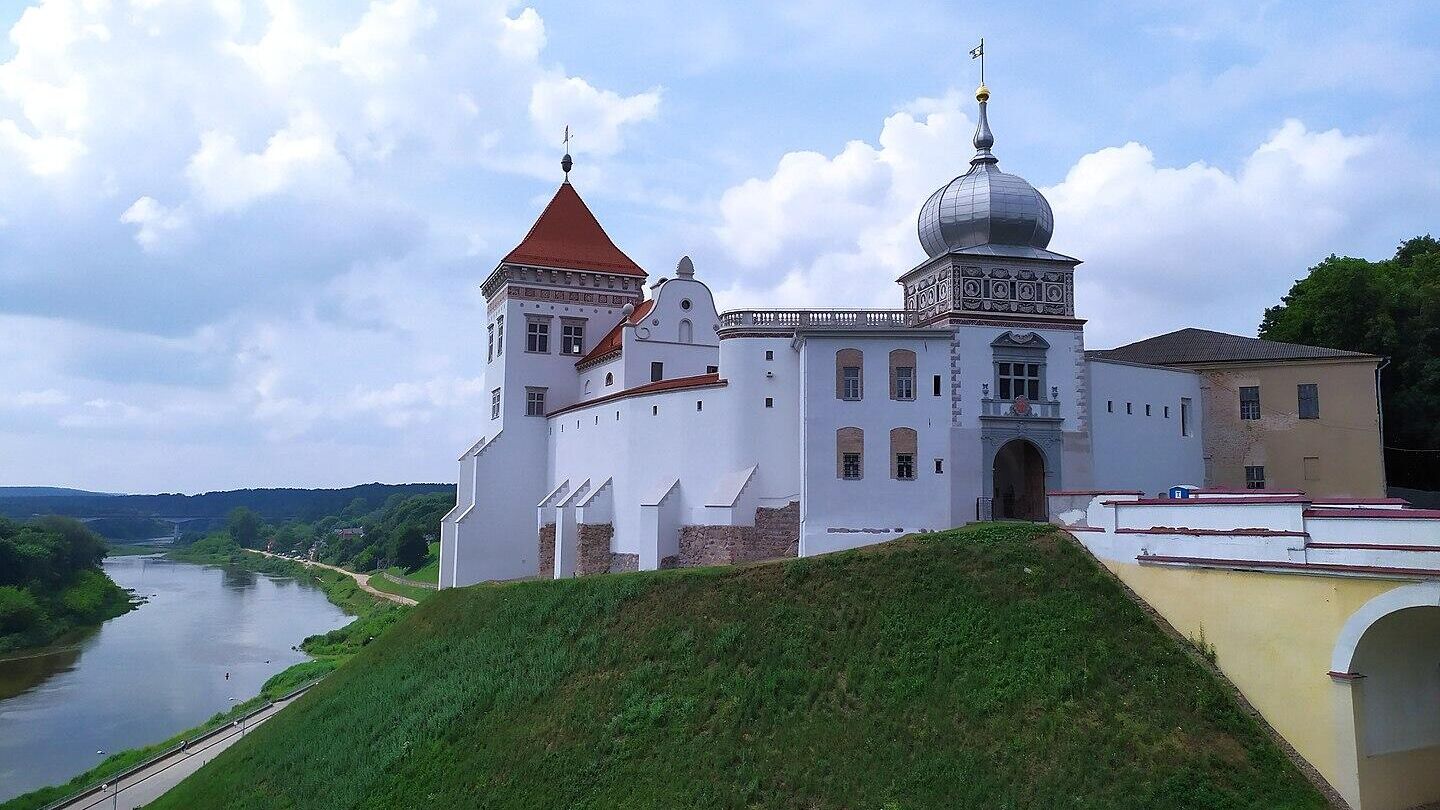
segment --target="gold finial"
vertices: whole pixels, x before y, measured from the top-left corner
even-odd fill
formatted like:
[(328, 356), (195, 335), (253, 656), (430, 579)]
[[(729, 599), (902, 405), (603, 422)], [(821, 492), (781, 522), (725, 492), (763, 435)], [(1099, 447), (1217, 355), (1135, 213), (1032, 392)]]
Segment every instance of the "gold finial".
[(987, 86), (982, 83), (976, 88), (976, 99), (980, 102), (987, 102), (990, 96), (990, 92)]

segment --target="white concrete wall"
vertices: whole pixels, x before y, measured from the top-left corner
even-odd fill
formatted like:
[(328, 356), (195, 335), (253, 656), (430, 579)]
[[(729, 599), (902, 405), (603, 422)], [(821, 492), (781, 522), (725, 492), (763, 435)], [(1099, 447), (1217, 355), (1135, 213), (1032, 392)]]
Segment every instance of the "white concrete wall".
[[(933, 374), (949, 374), (949, 336), (910, 335), (898, 331), (805, 335), (801, 346), (803, 449), (800, 555), (807, 556), (888, 540), (910, 531), (947, 528), (955, 524), (950, 508), (949, 399), (932, 397), (926, 389)], [(913, 401), (896, 401), (889, 398), (889, 351), (904, 348), (916, 352), (917, 396)], [(862, 480), (842, 480), (837, 474), (837, 430), (843, 427), (858, 427), (864, 431), (864, 467)], [(849, 402), (836, 397), (836, 352), (851, 347), (863, 352), (863, 399)], [(890, 429), (909, 427), (917, 431), (916, 480), (901, 481), (891, 478)], [(945, 459), (945, 473), (934, 473), (934, 458)]]
[[(1096, 489), (1138, 489), (1154, 497), (1176, 484), (1203, 485), (1205, 472), (1199, 408), (1201, 403), (1200, 376), (1195, 372), (1096, 360), (1087, 361), (1089, 378), (1093, 484)], [(1182, 397), (1192, 401), (1191, 436), (1181, 434), (1180, 408)]]
[[(651, 382), (651, 362), (663, 362), (663, 379), (673, 379), (707, 373), (707, 367), (719, 365), (717, 329), (719, 322), (712, 295), (706, 285), (693, 279), (674, 278), (651, 290), (655, 303), (642, 321), (624, 330), (622, 358), (624, 366), (624, 378), (631, 388)], [(691, 343), (681, 342), (681, 322), (686, 320), (691, 322)], [(690, 310), (682, 308), (686, 301), (690, 301)]]
[[(762, 507), (781, 507), (800, 498), (801, 488), (800, 353), (789, 338), (727, 338), (720, 345), (721, 374), (729, 383), (728, 406), (722, 428), (723, 441), (713, 441), (711, 452), (726, 456), (725, 466), (737, 470), (758, 465), (752, 485)], [(773, 399), (773, 407), (765, 408), (766, 397)], [(773, 359), (765, 359), (768, 350)]]

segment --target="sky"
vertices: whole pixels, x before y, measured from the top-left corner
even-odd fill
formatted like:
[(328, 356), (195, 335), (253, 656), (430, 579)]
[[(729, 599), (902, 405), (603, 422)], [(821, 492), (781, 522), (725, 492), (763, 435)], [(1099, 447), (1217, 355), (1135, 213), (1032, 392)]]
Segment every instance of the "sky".
[(1188, 325), (1254, 335), (1261, 313), (1329, 254), (1386, 258), (1403, 239), (1440, 229), (1440, 15), (1431, 3), (1123, 2), (1053, 5), (947, 2), (519, 3), (458, 0), (0, 0), (0, 233), (0, 485), (55, 485), (124, 492), (197, 492), (225, 488), (455, 480), (457, 457), (485, 428), (483, 279), (520, 239), (557, 186), (564, 126), (574, 131), (572, 181), (618, 245), (657, 277), (689, 254), (721, 306), (902, 307), (897, 277), (923, 259), (914, 218), (926, 196), (969, 166), (979, 70), (967, 53), (984, 36), (990, 120), (1002, 169), (1029, 179), (1051, 201), (1057, 225), (1049, 248), (1078, 258), (1077, 303), (1089, 348), (1104, 348)]

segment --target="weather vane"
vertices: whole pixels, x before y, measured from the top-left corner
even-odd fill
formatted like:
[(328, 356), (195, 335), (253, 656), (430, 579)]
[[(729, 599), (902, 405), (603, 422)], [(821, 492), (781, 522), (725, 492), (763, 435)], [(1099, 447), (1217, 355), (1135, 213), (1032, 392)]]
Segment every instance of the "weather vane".
[(982, 37), (978, 46), (969, 51), (972, 59), (980, 59), (980, 84), (984, 86), (984, 41)]
[(565, 152), (561, 162), (562, 168), (565, 175), (565, 182), (568, 182), (568, 176), (569, 172), (573, 166), (573, 161), (569, 152), (569, 146), (571, 139), (571, 135), (568, 123), (564, 129), (563, 141)]

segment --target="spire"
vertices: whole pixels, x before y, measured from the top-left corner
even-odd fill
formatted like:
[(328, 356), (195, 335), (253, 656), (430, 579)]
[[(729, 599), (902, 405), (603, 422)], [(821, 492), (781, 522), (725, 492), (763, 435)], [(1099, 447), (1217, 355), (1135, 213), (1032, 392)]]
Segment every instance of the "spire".
[(988, 122), (987, 105), (990, 93), (986, 85), (982, 84), (977, 89), (976, 93), (979, 109), (979, 114), (976, 131), (972, 142), (977, 151), (971, 162), (972, 166), (978, 163), (986, 163), (995, 164), (999, 160), (990, 152), (994, 142), (994, 137)]
[(569, 151), (569, 145), (571, 138), (568, 123), (565, 127), (563, 141), (565, 148), (565, 153), (562, 158), (561, 163), (562, 170), (564, 173), (564, 178), (563, 182), (568, 184), (569, 180), (568, 175), (573, 166), (573, 161)]

